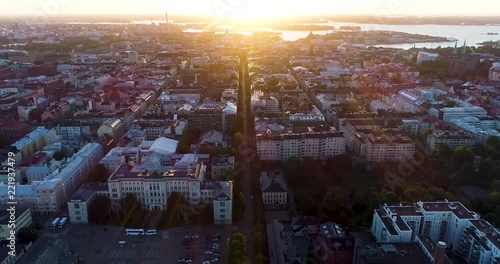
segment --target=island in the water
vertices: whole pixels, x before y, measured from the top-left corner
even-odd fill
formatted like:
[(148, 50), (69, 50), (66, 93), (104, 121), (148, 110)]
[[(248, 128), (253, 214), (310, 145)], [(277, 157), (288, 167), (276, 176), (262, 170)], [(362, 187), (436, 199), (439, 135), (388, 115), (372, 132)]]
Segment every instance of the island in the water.
[(361, 27), (357, 26), (340, 26), (339, 28), (340, 30), (349, 31), (360, 31), (361, 29)]
[(369, 31), (335, 31), (329, 34), (323, 35), (317, 34), (316, 36), (313, 31), (307, 38), (308, 39), (321, 38), (327, 40), (335, 40), (347, 42), (354, 44), (372, 45), (391, 44), (421, 43), (423, 43), (453, 42), (445, 37), (441, 37), (416, 34), (412, 34), (401, 32), (389, 31), (371, 30)]
[(334, 30), (335, 28), (336, 27), (325, 25), (276, 25), (271, 28), (274, 30), (298, 31), (325, 31)]

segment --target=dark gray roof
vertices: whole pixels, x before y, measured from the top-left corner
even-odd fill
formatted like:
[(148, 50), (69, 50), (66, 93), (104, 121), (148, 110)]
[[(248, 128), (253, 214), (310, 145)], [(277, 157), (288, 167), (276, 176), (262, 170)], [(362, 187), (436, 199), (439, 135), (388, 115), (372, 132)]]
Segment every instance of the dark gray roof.
[(287, 191), (283, 188), (281, 186), (278, 182), (274, 181), (262, 192), (285, 192)]
[(230, 197), (229, 197), (223, 192), (221, 192), (217, 197), (216, 195), (216, 199), (230, 199)]
[(69, 200), (69, 201), (73, 200), (88, 201), (96, 191), (107, 191), (108, 187), (107, 183), (88, 183), (83, 185), (73, 194), (73, 195)]
[(384, 226), (388, 231), (391, 235), (398, 235), (398, 233), (395, 229), (392, 224), (392, 222), (389, 217), (385, 215), (383, 211), (380, 209), (375, 209), (376, 213), (378, 214), (382, 221), (384, 225)]

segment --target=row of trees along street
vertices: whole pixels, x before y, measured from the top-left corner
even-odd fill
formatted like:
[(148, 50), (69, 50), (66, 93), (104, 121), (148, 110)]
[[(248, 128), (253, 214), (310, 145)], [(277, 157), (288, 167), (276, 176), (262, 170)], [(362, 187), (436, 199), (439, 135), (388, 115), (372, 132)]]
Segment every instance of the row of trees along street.
[(246, 240), (243, 234), (235, 229), (231, 234), (231, 235), (228, 247), (228, 264), (250, 264), (250, 261), (248, 259), (246, 249)]

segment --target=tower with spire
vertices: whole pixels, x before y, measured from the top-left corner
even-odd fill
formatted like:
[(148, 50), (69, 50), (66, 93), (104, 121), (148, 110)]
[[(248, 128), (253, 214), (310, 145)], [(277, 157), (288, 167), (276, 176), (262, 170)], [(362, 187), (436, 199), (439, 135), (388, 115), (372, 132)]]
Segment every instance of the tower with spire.
[(453, 50), (452, 53), (453, 54), (458, 54), (457, 45), (458, 41), (455, 41), (455, 45)]
[(466, 54), (466, 40), (464, 40), (464, 44), (462, 48), (461, 54), (464, 55)]

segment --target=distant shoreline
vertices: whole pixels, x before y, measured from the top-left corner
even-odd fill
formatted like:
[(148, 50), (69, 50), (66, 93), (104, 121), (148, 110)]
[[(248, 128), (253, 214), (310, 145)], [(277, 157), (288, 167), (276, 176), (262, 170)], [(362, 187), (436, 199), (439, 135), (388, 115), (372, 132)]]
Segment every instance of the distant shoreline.
[(273, 30), (290, 31), (328, 31), (335, 30), (335, 26), (321, 25), (279, 25), (277, 26), (273, 26), (272, 28)]
[[(460, 25), (467, 26), (500, 26), (500, 16), (490, 17), (404, 17), (396, 18), (367, 15), (355, 15), (351, 16), (337, 15), (326, 15), (322, 16), (291, 17), (286, 19), (286, 24), (327, 23), (329, 21), (339, 23), (368, 24), (391, 25), (431, 25), (454, 26)], [(56, 23), (78, 22), (85, 23), (130, 23), (134, 21), (156, 20), (165, 21), (165, 14), (139, 15), (115, 15), (70, 15), (50, 17), (49, 22)], [(241, 25), (248, 24), (257, 25), (260, 27), (272, 27), (276, 25), (283, 25), (284, 19), (269, 19), (262, 21), (256, 21), (247, 23), (232, 19), (226, 19), (219, 24), (237, 24)], [(217, 19), (213, 17), (201, 16), (169, 15), (169, 20), (174, 20), (176, 23), (211, 22)], [(29, 16), (13, 16), (11, 17), (0, 17), (0, 23), (15, 23), (21, 21), (31, 21)]]

